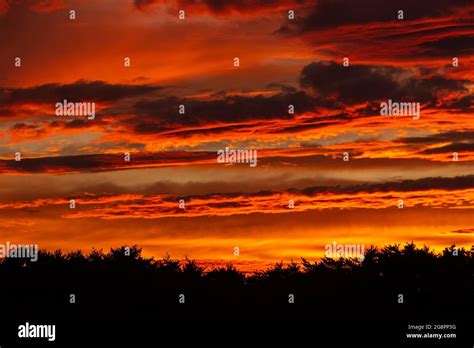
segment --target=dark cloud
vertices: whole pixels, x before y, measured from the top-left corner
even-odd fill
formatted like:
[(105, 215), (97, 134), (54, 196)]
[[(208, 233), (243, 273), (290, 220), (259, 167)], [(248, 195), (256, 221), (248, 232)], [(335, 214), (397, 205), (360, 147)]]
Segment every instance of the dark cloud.
[(368, 193), (383, 192), (388, 192), (392, 191), (397, 192), (421, 191), (434, 189), (449, 190), (469, 189), (474, 187), (474, 175), (470, 175), (468, 176), (460, 176), (452, 178), (438, 177), (423, 178), (416, 180), (405, 180), (396, 182), (374, 183), (367, 183), (349, 186), (324, 187), (318, 186), (307, 188), (300, 191), (304, 194), (311, 196), (320, 193), (356, 194), (364, 192)]
[[(422, 53), (433, 56), (447, 56), (456, 57), (474, 54), (474, 35), (464, 35), (462, 36), (445, 37), (437, 40), (433, 41), (426, 42), (419, 45), (420, 47), (425, 49)], [(471, 28), (474, 28), (472, 25)]]
[(66, 122), (64, 122), (64, 128), (69, 129), (77, 129), (88, 128), (92, 126), (91, 122), (86, 121), (88, 120), (80, 119), (74, 119), (74, 120)]
[(449, 102), (445, 104), (440, 106), (441, 107), (445, 109), (467, 113), (473, 113), (474, 111), (474, 97), (471, 93), (470, 95), (466, 95), (449, 101)]
[[(448, 153), (450, 157), (453, 152), (457, 152), (461, 155), (464, 152), (470, 152), (474, 151), (474, 131), (466, 131), (462, 132), (452, 131), (443, 133), (435, 134), (424, 137), (413, 137), (399, 138), (396, 142), (408, 145), (430, 145), (430, 148), (426, 149), (421, 149), (419, 153), (427, 155), (440, 154)], [(442, 146), (434, 147), (432, 146), (436, 144), (440, 144)]]
[(330, 116), (320, 116), (307, 119), (303, 120), (297, 125), (284, 127), (280, 129), (269, 131), (270, 134), (278, 134), (293, 133), (297, 133), (314, 129), (314, 130), (322, 128), (340, 124), (344, 122), (349, 122), (352, 118), (347, 114), (341, 113), (336, 115)]
[[(216, 164), (216, 151), (167, 151), (150, 153), (144, 152), (131, 152), (131, 162), (125, 162), (123, 154), (92, 154), (88, 155), (28, 158), (26, 153), (21, 154), (25, 156), (18, 162), (12, 160), (0, 160), (0, 173), (50, 173), (59, 174), (81, 172), (95, 172), (142, 168), (152, 168), (158, 166), (166, 166), (202, 164)], [(290, 165), (310, 167), (338, 172), (347, 170), (347, 163), (328, 155), (334, 155), (334, 150), (329, 150), (313, 145), (304, 144), (303, 154), (296, 152), (296, 157), (292, 157), (292, 154), (281, 154), (279, 149), (271, 150), (264, 150), (258, 154), (258, 164), (264, 166), (285, 166)], [(449, 166), (449, 163), (439, 163), (435, 161), (416, 158), (407, 159), (387, 158), (356, 158), (360, 153), (356, 150), (347, 149), (351, 156), (351, 168), (367, 170), (375, 168), (384, 170), (399, 169), (400, 167), (425, 170), (438, 168), (444, 165)], [(458, 164), (460, 166), (473, 164), (473, 162), (465, 161)], [(311, 153), (311, 148), (315, 154), (306, 155)]]
[(474, 228), (470, 228), (472, 229), (463, 229), (451, 231), (451, 233), (458, 234), (473, 234), (474, 232)]
[(268, 11), (278, 9), (295, 7), (307, 3), (311, 3), (315, 0), (176, 0), (172, 1), (166, 0), (134, 0), (135, 7), (141, 10), (145, 10), (153, 6), (164, 5), (177, 9), (184, 9), (187, 11), (200, 10), (204, 10), (211, 13), (216, 14), (246, 13)]
[(392, 92), (398, 88), (398, 84), (395, 80), (395, 75), (401, 74), (401, 69), (390, 67), (381, 67), (357, 66), (344, 67), (340, 64), (333, 62), (313, 62), (303, 68), (300, 78), (300, 85), (305, 88), (310, 88), (318, 94), (326, 98), (334, 97), (347, 103), (355, 103), (374, 99), (378, 100), (387, 98)]
[(42, 13), (46, 13), (51, 12), (62, 9), (67, 7), (66, 3), (62, 0), (0, 0), (0, 16), (6, 13), (10, 10), (14, 8), (24, 12), (27, 8), (28, 9), (35, 12)]
[(41, 137), (47, 134), (46, 129), (42, 128), (42, 126), (38, 124), (28, 124), (21, 122), (22, 123), (17, 123), (12, 126), (9, 130), (10, 139), (22, 139), (20, 140), (29, 139), (36, 139)]
[[(144, 134), (179, 131), (179, 127), (185, 126), (189, 127), (210, 126), (214, 124), (254, 122), (259, 120), (290, 119), (295, 116), (288, 113), (288, 106), (293, 104), (295, 115), (314, 110), (317, 107), (336, 108), (335, 103), (311, 96), (302, 91), (288, 93), (282, 93), (268, 97), (260, 95), (255, 97), (241, 96), (227, 96), (223, 99), (205, 100), (182, 99), (175, 97), (164, 98), (151, 101), (142, 101), (135, 104), (133, 111), (136, 117), (125, 121), (134, 128), (135, 132)], [(180, 115), (178, 112), (180, 104), (185, 106), (185, 115)]]
[[(350, 55), (351, 60), (370, 61), (382, 61), (388, 58), (403, 61), (419, 60), (424, 62), (440, 57), (465, 57), (473, 54), (473, 26), (474, 6), (471, 0), (422, 0), (418, 1), (406, 0), (389, 1), (369, 0), (318, 0), (311, 8), (299, 9), (295, 20), (288, 21), (275, 33), (286, 35), (299, 35), (312, 44), (318, 56), (334, 59)], [(404, 10), (404, 20), (398, 20), (398, 10)]]
[(282, 92), (288, 93), (292, 93), (297, 91), (298, 90), (294, 87), (286, 84), (280, 83), (270, 83), (265, 86), (266, 88), (271, 89), (276, 88), (281, 89)]
[(456, 37), (461, 32), (468, 32), (472, 30), (474, 26), (473, 24), (466, 24), (452, 21), (449, 26), (438, 26), (430, 27), (422, 26), (421, 28), (415, 24), (414, 25), (407, 28), (408, 30), (402, 32), (394, 31), (382, 32), (375, 36), (380, 39), (386, 40), (401, 39), (410, 39), (414, 41), (418, 39), (423, 39), (427, 43), (437, 42), (438, 40), (432, 38), (441, 37), (444, 39), (450, 39)]
[(423, 137), (407, 137), (398, 139), (397, 142), (408, 144), (430, 144), (450, 142), (452, 141), (459, 142), (466, 141), (470, 142), (474, 142), (474, 131), (452, 131), (450, 132), (440, 133)]
[(1, 108), (0, 106), (0, 117), (9, 117), (15, 114), (16, 113), (12, 110), (7, 108)]
[(130, 162), (124, 162), (124, 155), (108, 154), (99, 154), (71, 156), (33, 158), (23, 158), (18, 162), (11, 160), (0, 160), (0, 173), (14, 172), (43, 173), (52, 173), (95, 172), (120, 169), (131, 169), (148, 165), (151, 167), (162, 165), (174, 165), (182, 163), (190, 164), (204, 160), (216, 159), (216, 152), (194, 152), (176, 151), (174, 152), (144, 153), (132, 153)]
[(447, 145), (439, 147), (427, 149), (422, 151), (423, 154), (440, 154), (444, 153), (461, 152), (467, 151), (468, 152), (473, 152), (474, 150), (474, 142), (470, 143), (454, 143)]
[(168, 121), (172, 121), (177, 119), (179, 105), (185, 105), (186, 109), (185, 117), (181, 118), (190, 124), (197, 124), (204, 122), (214, 121), (218, 120), (222, 122), (229, 121), (241, 121), (257, 119), (269, 119), (277, 117), (288, 118), (288, 105), (292, 104), (295, 105), (295, 112), (302, 113), (313, 109), (317, 101), (314, 98), (301, 91), (293, 93), (279, 94), (273, 96), (267, 97), (261, 95), (253, 97), (241, 96), (228, 96), (223, 99), (209, 100), (180, 99), (175, 97), (165, 98), (153, 101), (143, 101), (135, 104), (135, 109), (139, 115), (171, 115)]
[[(252, 206), (251, 202), (247, 200), (253, 197), (272, 197), (277, 193), (286, 192), (297, 195), (300, 194), (312, 197), (322, 194), (334, 195), (341, 194), (349, 194), (354, 195), (368, 193), (368, 194), (381, 192), (386, 193), (394, 191), (394, 193), (401, 192), (426, 191), (434, 189), (447, 190), (447, 191), (469, 189), (474, 187), (474, 176), (460, 176), (452, 178), (440, 177), (425, 178), (414, 180), (409, 180), (379, 183), (369, 183), (341, 186), (316, 186), (303, 189), (292, 189), (285, 191), (262, 190), (251, 193), (246, 193), (241, 191), (237, 191), (225, 193), (212, 192), (212, 193), (177, 196), (173, 195), (162, 198), (164, 202), (175, 202), (182, 197), (187, 201), (191, 201), (195, 199), (204, 200), (214, 200), (217, 198), (220, 200), (240, 198), (240, 202), (209, 202), (205, 204), (211, 207), (221, 208), (230, 207), (236, 207)], [(137, 202), (146, 202), (139, 199), (133, 199)]]
[(279, 32), (305, 32), (327, 28), (331, 28), (349, 25), (362, 25), (377, 22), (398, 22), (397, 18), (398, 10), (404, 10), (404, 20), (407, 21), (425, 18), (433, 18), (445, 16), (459, 8), (472, 5), (472, 0), (420, 0), (416, 1), (410, 0), (384, 1), (376, 0), (319, 0), (315, 2), (308, 15), (300, 14), (299, 19), (281, 28)]
[(284, 127), (284, 128), (268, 132), (271, 134), (279, 134), (298, 133), (310, 130), (317, 129), (339, 124), (339, 122), (318, 122), (320, 123), (308, 124), (304, 124), (288, 127)]
[[(166, 136), (172, 136), (187, 137), (195, 135), (208, 136), (213, 136), (231, 131), (233, 132), (238, 131), (248, 131), (246, 123), (239, 125), (233, 125), (209, 127), (195, 129), (189, 130), (178, 130), (166, 132)], [(143, 129), (135, 129), (136, 132), (143, 134), (154, 133), (158, 133), (162, 131), (159, 125), (151, 125), (151, 127), (145, 124), (140, 124), (143, 125)]]
[(61, 85), (55, 83), (25, 88), (8, 89), (0, 87), (0, 104), (5, 105), (10, 105), (26, 103), (36, 103), (40, 104), (60, 102), (65, 99), (72, 102), (77, 101), (92, 101), (97, 102), (114, 101), (129, 97), (139, 96), (162, 89), (163, 87), (147, 85), (137, 85), (111, 84), (101, 81), (87, 81), (81, 80), (74, 83)]
[(41, 126), (34, 124), (28, 124), (21, 122), (23, 123), (17, 123), (11, 127), (11, 129), (16, 130), (37, 130), (41, 128)]
[(134, 0), (133, 2), (135, 7), (141, 10), (143, 10), (152, 5), (155, 3), (159, 2), (155, 0)]
[(300, 83), (302, 87), (311, 89), (318, 95), (325, 98), (334, 98), (345, 104), (351, 104), (392, 99), (398, 101), (410, 101), (423, 103), (428, 102), (435, 104), (440, 93), (457, 92), (465, 92), (469, 90), (464, 86), (467, 81), (459, 80), (453, 80), (442, 76), (416, 77), (409, 70), (387, 66), (376, 66), (354, 65), (346, 67), (334, 62), (313, 62), (303, 68), (300, 78)]

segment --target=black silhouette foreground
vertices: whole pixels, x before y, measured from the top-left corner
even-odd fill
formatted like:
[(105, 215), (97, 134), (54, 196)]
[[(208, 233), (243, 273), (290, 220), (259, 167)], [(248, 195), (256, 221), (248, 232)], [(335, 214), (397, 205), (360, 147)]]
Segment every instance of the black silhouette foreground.
[[(325, 259), (312, 263), (304, 259), (300, 263), (276, 264), (273, 268), (246, 276), (231, 265), (206, 271), (193, 260), (179, 261), (166, 257), (161, 260), (141, 257), (141, 248), (132, 246), (128, 257), (123, 246), (107, 253), (95, 250), (84, 256), (80, 251), (69, 253), (40, 251), (37, 263), (16, 259), (4, 259), (0, 264), (0, 303), (3, 315), (11, 319), (122, 319), (192, 319), (217, 318), (242, 319), (315, 318), (324, 319), (405, 318), (423, 314), (432, 316), (449, 314), (459, 318), (472, 316), (474, 308), (474, 252), (452, 246), (438, 254), (426, 247), (418, 248), (411, 242), (402, 247), (393, 244), (380, 249), (373, 247), (367, 250), (363, 261), (352, 259)], [(75, 303), (71, 303), (73, 293)]]

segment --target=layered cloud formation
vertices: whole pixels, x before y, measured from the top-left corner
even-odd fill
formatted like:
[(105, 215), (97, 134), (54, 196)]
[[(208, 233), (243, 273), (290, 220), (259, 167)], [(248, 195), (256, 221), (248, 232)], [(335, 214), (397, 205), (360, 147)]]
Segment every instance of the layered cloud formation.
[[(373, 0), (342, 1), (338, 0), (228, 1), (141, 0), (92, 4), (76, 1), (4, 0), (0, 2), (0, 31), (5, 39), (0, 46), (0, 168), (3, 191), (0, 207), (5, 234), (11, 233), (65, 248), (105, 246), (101, 234), (116, 241), (134, 241), (114, 221), (132, 224), (136, 239), (148, 242), (149, 253), (173, 253), (206, 259), (231, 257), (233, 243), (244, 239), (248, 259), (269, 260), (320, 254), (318, 248), (308, 251), (304, 246), (309, 239), (319, 243), (335, 237), (387, 243), (418, 239), (429, 244), (469, 243), (467, 231), (472, 231), (473, 185), (474, 162), (473, 93), (474, 6), (469, 0), (399, 1), (389, 3)], [(216, 163), (218, 149), (258, 149), (258, 166)], [(56, 102), (95, 102), (96, 118), (55, 116)], [(380, 104), (389, 100), (420, 104), (421, 118), (380, 115)], [(97, 231), (84, 242), (62, 242), (58, 228), (76, 230), (83, 222)], [(381, 214), (407, 214), (407, 226), (388, 225), (380, 218)], [(358, 220), (341, 226), (333, 218), (354, 213)], [(171, 225), (182, 223), (189, 231), (173, 239)], [(169, 221), (165, 225), (154, 238), (150, 221)], [(196, 241), (212, 238), (218, 241), (214, 249)], [(268, 215), (281, 220), (280, 228), (268, 221)], [(77, 209), (68, 209), (70, 199), (77, 199)], [(404, 213), (396, 207), (400, 198), (405, 202)], [(76, 20), (69, 19), (69, 10), (76, 10)], [(200, 223), (199, 234), (188, 227)], [(372, 230), (386, 230), (377, 239)], [(179, 199), (186, 201), (186, 209), (178, 207)], [(431, 215), (443, 216), (433, 225)], [(179, 19), (179, 10), (185, 10), (185, 19)], [(308, 221), (322, 219), (312, 228)], [(21, 66), (15, 66), (15, 58), (21, 58)], [(232, 225), (239, 216), (242, 224)], [(22, 161), (14, 159), (18, 151)]]

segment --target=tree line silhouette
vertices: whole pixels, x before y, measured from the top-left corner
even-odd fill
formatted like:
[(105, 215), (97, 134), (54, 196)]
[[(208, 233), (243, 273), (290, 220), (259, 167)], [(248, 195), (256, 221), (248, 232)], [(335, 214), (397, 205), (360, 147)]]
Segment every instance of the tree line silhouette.
[(334, 319), (393, 318), (404, 318), (415, 315), (450, 314), (458, 318), (471, 316), (474, 308), (474, 251), (452, 246), (437, 254), (427, 246), (419, 248), (413, 242), (403, 245), (389, 245), (382, 248), (373, 247), (367, 248), (364, 260), (323, 258), (313, 263), (305, 259), (287, 264), (278, 263), (272, 268), (246, 275), (231, 265), (206, 270), (194, 260), (179, 261), (167, 256), (159, 260), (143, 257), (141, 248), (137, 246), (112, 249), (107, 253), (95, 249), (86, 255), (79, 251), (65, 253), (59, 250), (54, 252), (40, 251), (36, 262), (7, 258), (0, 262), (0, 305), (6, 318), (71, 319), (120, 319), (160, 319), (247, 318)]

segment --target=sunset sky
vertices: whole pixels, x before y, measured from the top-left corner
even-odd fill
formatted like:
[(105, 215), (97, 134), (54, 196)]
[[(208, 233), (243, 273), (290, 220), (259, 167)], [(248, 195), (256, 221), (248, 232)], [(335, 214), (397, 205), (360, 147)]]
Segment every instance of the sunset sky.
[[(214, 263), (229, 259), (244, 268), (257, 268), (268, 263), (323, 257), (324, 245), (335, 242), (380, 246), (411, 241), (439, 250), (452, 244), (470, 248), (474, 241), (474, 7), (472, 0), (351, 0), (187, 0), (0, 0), (0, 242), (35, 243), (44, 249), (85, 250), (139, 244), (146, 256), (188, 258)], [(217, 163), (217, 151), (227, 148), (258, 150), (258, 165)], [(78, 116), (56, 116), (55, 104), (65, 99), (72, 102), (95, 102), (95, 119)], [(380, 116), (380, 103), (388, 100), (420, 103), (422, 116)], [(178, 112), (180, 104), (186, 106), (184, 116)], [(76, 209), (70, 209), (70, 199), (76, 199)], [(234, 256), (234, 246), (240, 247), (240, 256)], [(179, 19), (179, 10), (185, 10), (185, 19)], [(294, 105), (295, 114), (289, 114), (288, 105)], [(15, 152), (21, 152), (21, 161), (15, 161)], [(343, 161), (343, 152), (349, 153), (349, 161)], [(349, 58), (349, 66), (343, 66), (343, 58)], [(130, 161), (123, 160), (126, 152), (130, 152)], [(233, 66), (237, 56), (241, 66)], [(182, 198), (186, 209), (178, 207)], [(401, 198), (405, 208), (397, 208)]]

